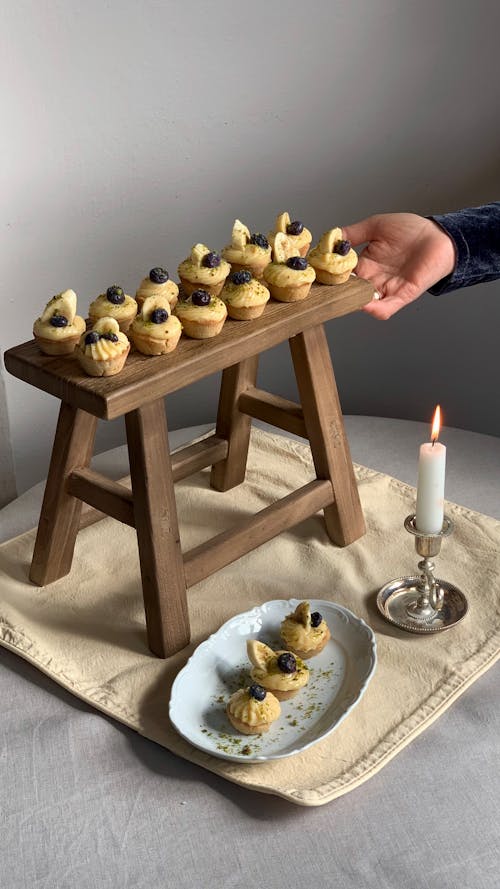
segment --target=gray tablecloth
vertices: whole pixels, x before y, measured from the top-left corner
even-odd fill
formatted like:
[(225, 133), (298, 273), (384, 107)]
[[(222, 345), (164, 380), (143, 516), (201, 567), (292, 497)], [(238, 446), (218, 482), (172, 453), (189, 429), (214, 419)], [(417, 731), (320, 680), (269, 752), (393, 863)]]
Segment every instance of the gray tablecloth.
[[(499, 886), (499, 767), (498, 666), (482, 677), (436, 722), (373, 778), (342, 798), (320, 808), (301, 809), (280, 799), (246, 791), (174, 756), (81, 703), (16, 656), (0, 648), (1, 756), (0, 815), (0, 886), (4, 889), (91, 889), (159, 887), (231, 889), (255, 886), (366, 889), (494, 889)], [(500, 439), (449, 429), (441, 436), (448, 447), (447, 498), (500, 518)], [(348, 416), (346, 424), (354, 460), (415, 484), (418, 444), (429, 437), (425, 424)], [(36, 524), (43, 486), (37, 486), (0, 512), (0, 539), (4, 540)], [(128, 472), (124, 447), (96, 458), (95, 465), (116, 478)], [(203, 431), (200, 427), (170, 434), (173, 448)]]

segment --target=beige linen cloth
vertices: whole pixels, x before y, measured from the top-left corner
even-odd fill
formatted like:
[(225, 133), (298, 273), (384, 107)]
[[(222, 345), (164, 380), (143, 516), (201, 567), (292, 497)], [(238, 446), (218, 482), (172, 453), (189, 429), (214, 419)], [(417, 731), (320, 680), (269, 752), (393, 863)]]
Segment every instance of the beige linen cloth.
[[(408, 634), (385, 622), (375, 607), (377, 589), (391, 579), (416, 572), (414, 541), (403, 529), (404, 517), (414, 510), (414, 489), (388, 476), (357, 465), (356, 474), (368, 531), (363, 538), (346, 548), (337, 548), (327, 538), (321, 514), (315, 515), (187, 591), (193, 640), (188, 648), (165, 661), (152, 656), (147, 647), (135, 531), (109, 518), (79, 533), (71, 574), (42, 590), (29, 583), (28, 574), (35, 534), (32, 530), (0, 547), (0, 643), (25, 658), (75, 695), (179, 755), (247, 788), (278, 795), (302, 806), (321, 805), (353, 789), (374, 774), (435, 719), (499, 657), (500, 522), (453, 504), (445, 508), (454, 523), (454, 533), (444, 540), (437, 562), (437, 576), (457, 585), (469, 598), (469, 614), (452, 630), (426, 637)], [(376, 633), (378, 661), (376, 671), (361, 701), (333, 733), (301, 754), (267, 763), (233, 763), (204, 754), (179, 737), (167, 719), (171, 682), (196, 646), (232, 616), (268, 600), (308, 597), (338, 602), (365, 620)], [(236, 523), (239, 517), (253, 513), (314, 478), (309, 445), (253, 429), (246, 482), (225, 494), (210, 490), (208, 469), (176, 484), (182, 547), (186, 550)]]

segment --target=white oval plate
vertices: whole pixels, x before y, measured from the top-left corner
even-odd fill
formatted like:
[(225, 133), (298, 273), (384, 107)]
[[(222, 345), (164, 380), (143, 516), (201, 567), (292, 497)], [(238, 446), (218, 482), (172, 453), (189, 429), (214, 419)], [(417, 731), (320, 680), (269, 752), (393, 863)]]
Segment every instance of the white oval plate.
[(332, 637), (321, 653), (307, 661), (310, 671), (309, 684), (292, 699), (281, 703), (281, 716), (264, 735), (243, 735), (236, 732), (227, 719), (225, 708), (230, 695), (239, 688), (250, 684), (249, 674), (251, 666), (246, 653), (246, 640), (258, 639), (276, 650), (284, 647), (279, 635), (281, 621), (297, 607), (299, 599), (271, 601), (230, 619), (214, 634), (198, 646), (173, 683), (169, 708), (170, 720), (181, 736), (204, 752), (227, 760), (241, 762), (261, 762), (290, 756), (303, 751), (328, 735), (340, 724), (361, 698), (374, 672), (376, 664), (376, 644), (373, 632), (367, 624), (344, 607), (324, 600), (309, 600), (312, 611), (319, 611), (328, 624)]

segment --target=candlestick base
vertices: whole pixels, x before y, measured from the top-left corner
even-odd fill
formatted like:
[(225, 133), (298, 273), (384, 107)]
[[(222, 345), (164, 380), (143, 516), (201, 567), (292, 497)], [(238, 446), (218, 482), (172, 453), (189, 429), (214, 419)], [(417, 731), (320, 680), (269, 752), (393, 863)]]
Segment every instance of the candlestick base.
[(415, 547), (418, 554), (425, 558), (417, 564), (421, 572), (420, 576), (407, 576), (391, 581), (381, 588), (377, 597), (377, 607), (386, 620), (404, 630), (419, 634), (431, 634), (451, 628), (465, 617), (468, 609), (466, 596), (454, 585), (434, 577), (434, 563), (430, 560), (430, 556), (436, 556), (440, 551), (442, 539), (453, 531), (451, 520), (445, 515), (441, 531), (435, 534), (422, 534), (416, 527), (414, 514), (405, 519), (404, 528), (415, 537)]
[(468, 604), (465, 596), (459, 589), (443, 580), (437, 580), (442, 593), (442, 603), (438, 610), (433, 609), (431, 613), (424, 617), (420, 613), (412, 614), (420, 594), (419, 589), (420, 576), (398, 578), (385, 585), (379, 592), (377, 598), (377, 605), (381, 613), (386, 620), (404, 630), (417, 634), (431, 634), (451, 628), (464, 618), (468, 609)]

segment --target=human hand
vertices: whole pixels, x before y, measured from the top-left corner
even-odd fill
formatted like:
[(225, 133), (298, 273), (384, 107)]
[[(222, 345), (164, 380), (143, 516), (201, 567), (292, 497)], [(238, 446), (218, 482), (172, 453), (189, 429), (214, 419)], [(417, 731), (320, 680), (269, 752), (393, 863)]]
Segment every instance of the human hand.
[(364, 307), (364, 311), (380, 320), (386, 320), (402, 308), (419, 297), (427, 289), (453, 271), (456, 262), (455, 247), (450, 237), (433, 221), (412, 213), (392, 213), (375, 215), (343, 228), (343, 235), (355, 247), (366, 242), (356, 268), (356, 274), (372, 282), (380, 298), (374, 299)]

